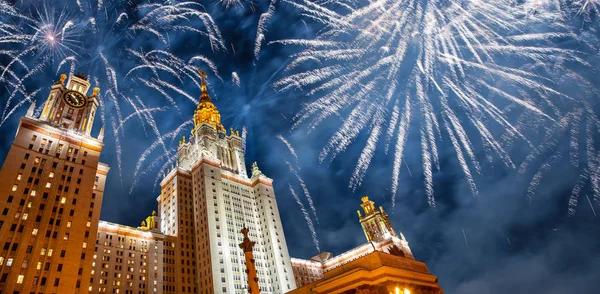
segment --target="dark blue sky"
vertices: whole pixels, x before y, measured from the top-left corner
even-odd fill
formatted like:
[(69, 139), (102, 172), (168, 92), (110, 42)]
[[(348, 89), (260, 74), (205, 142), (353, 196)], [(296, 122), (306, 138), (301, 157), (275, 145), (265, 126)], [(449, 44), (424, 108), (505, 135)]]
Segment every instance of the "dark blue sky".
[[(428, 207), (422, 176), (419, 136), (408, 137), (395, 212), (391, 210), (391, 175), (392, 157), (381, 152), (376, 154), (361, 186), (355, 192), (346, 188), (368, 134), (363, 134), (332, 162), (319, 163), (318, 154), (341, 123), (338, 117), (330, 118), (309, 134), (304, 126), (292, 130), (293, 117), (308, 100), (300, 90), (275, 92), (270, 84), (283, 76), (282, 69), (301, 48), (266, 43), (277, 39), (313, 37), (321, 27), (316, 23), (302, 17), (289, 5), (278, 3), (274, 14), (267, 27), (266, 40), (257, 61), (253, 55), (256, 30), (260, 15), (268, 9), (268, 0), (255, 0), (253, 4), (226, 9), (216, 1), (201, 1), (222, 33), (228, 51), (213, 52), (203, 36), (187, 33), (169, 33), (169, 46), (161, 44), (148, 33), (102, 27), (98, 38), (88, 39), (78, 36), (81, 61), (76, 69), (93, 77), (99, 75), (101, 91), (107, 89), (103, 84), (104, 68), (98, 58), (100, 52), (110, 60), (120, 80), (137, 61), (124, 48), (147, 51), (158, 48), (168, 50), (185, 61), (196, 55), (204, 55), (216, 64), (221, 80), (209, 71), (210, 93), (226, 128), (247, 129), (247, 166), (256, 160), (262, 171), (273, 180), (290, 253), (294, 257), (307, 258), (317, 254), (301, 210), (289, 192), (290, 184), (309, 209), (300, 183), (287, 167), (286, 159), (298, 169), (314, 201), (319, 221), (315, 226), (321, 250), (338, 254), (366, 242), (356, 216), (361, 196), (367, 195), (389, 212), (395, 229), (405, 235), (416, 258), (427, 263), (431, 272), (438, 276), (445, 293), (591, 293), (596, 292), (600, 271), (600, 222), (596, 214), (600, 209), (589, 185), (584, 186), (575, 215), (568, 216), (568, 203), (571, 190), (583, 172), (583, 167), (575, 168), (569, 163), (569, 135), (558, 131), (553, 138), (557, 145), (543, 152), (523, 176), (498, 162), (482, 160), (482, 174), (475, 177), (480, 197), (472, 197), (448, 138), (441, 140), (439, 147), (441, 169), (434, 172), (434, 187), (438, 205), (436, 209)], [(154, 185), (158, 169), (146, 169), (163, 152), (157, 148), (143, 164), (145, 173), (133, 188), (135, 167), (140, 156), (157, 138), (146, 123), (132, 118), (125, 125), (119, 140), (122, 150), (121, 171), (117, 158), (114, 133), (108, 130), (101, 161), (111, 165), (101, 215), (103, 220), (135, 226), (155, 208), (160, 189)], [(163, 96), (139, 83), (122, 80), (121, 86), (128, 95), (138, 95), (148, 107), (170, 107), (153, 115), (161, 134), (167, 133), (191, 118), (196, 105), (171, 92), (178, 107), (173, 107)], [(59, 60), (49, 61), (42, 71), (24, 82), (29, 89), (43, 87), (36, 97), (38, 105), (44, 100), (53, 81), (57, 79), (56, 70)], [(0, 128), (0, 161), (4, 159), (16, 130), (19, 117), (25, 114), (29, 103), (24, 103)], [(562, 154), (546, 172), (534, 197), (529, 201), (527, 191), (533, 176), (546, 161), (557, 153)], [(85, 20), (98, 12), (83, 12), (60, 1), (44, 3), (49, 7), (60, 7), (49, 13), (64, 13), (68, 18)], [(533, 151), (525, 144), (516, 143), (506, 148), (517, 166)], [(594, 86), (598, 85), (596, 52), (586, 57), (591, 66), (580, 71)], [(199, 89), (189, 80), (177, 84), (192, 96), (199, 97)], [(105, 13), (113, 16), (111, 10), (128, 12), (133, 17), (143, 15), (132, 8), (113, 5)], [(528, 134), (533, 146), (544, 141), (543, 129)], [(293, 145), (298, 157), (298, 163), (277, 135), (282, 135)], [(107, 101), (105, 122), (110, 125), (110, 117), (116, 115), (114, 105)], [(35, 64), (40, 56), (32, 54), (22, 58), (29, 64)], [(598, 39), (596, 31), (583, 31), (580, 36)], [(594, 111), (598, 111), (595, 94), (587, 98)], [(0, 99), (4, 108), (10, 93), (2, 90)], [(31, 14), (27, 1), (19, 6), (22, 13)], [(232, 71), (240, 76), (240, 86), (231, 82)], [(131, 113), (131, 107), (124, 103), (120, 109), (125, 116)], [(168, 148), (176, 149), (178, 138), (167, 140)], [(102, 121), (98, 117), (93, 134), (97, 134)], [(202, 21), (190, 20), (189, 25), (202, 27)], [(484, 152), (477, 146), (476, 157), (484, 159)], [(3, 14), (2, 20), (7, 23), (16, 21)], [(594, 212), (584, 195), (590, 196)], [(180, 135), (189, 136), (190, 126)], [(576, 93), (577, 87), (563, 85)], [(1, 56), (2, 65), (7, 63), (6, 56)], [(600, 140), (596, 131), (592, 139)]]

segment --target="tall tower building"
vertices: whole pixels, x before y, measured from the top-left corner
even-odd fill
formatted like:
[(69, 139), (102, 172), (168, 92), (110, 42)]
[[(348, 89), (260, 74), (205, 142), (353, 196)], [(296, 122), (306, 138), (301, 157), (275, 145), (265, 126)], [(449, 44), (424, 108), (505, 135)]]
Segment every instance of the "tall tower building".
[(231, 131), (228, 135), (220, 120), (219, 112), (211, 100), (206, 87), (205, 75), (202, 71), (202, 90), (199, 104), (194, 114), (194, 127), (189, 141), (182, 140), (178, 148), (177, 165), (161, 181), (161, 194), (158, 199), (161, 232), (177, 237), (175, 273), (183, 275), (175, 280), (175, 289), (180, 293), (248, 293), (244, 252), (237, 245), (244, 240), (240, 230), (245, 227), (256, 244), (252, 249), (261, 293), (285, 293), (295, 288), (294, 276), (272, 185), (272, 180), (264, 175), (255, 164), (250, 178), (246, 172), (242, 142), (238, 132)]
[(380, 205), (379, 210), (376, 210), (374, 202), (369, 200), (368, 196), (361, 197), (362, 203), (361, 205), (366, 216), (362, 216), (360, 210), (358, 212), (360, 222), (366, 237), (369, 242), (374, 241), (380, 241), (391, 236), (397, 237), (392, 226), (388, 216)]
[(86, 76), (80, 74), (70, 77), (65, 87), (66, 75), (61, 75), (60, 80), (53, 85), (40, 117), (35, 119), (32, 106), (26, 116), (21, 119), (15, 138), (0, 172), (0, 288), (3, 293), (87, 293), (106, 175), (109, 170), (108, 166), (99, 162), (100, 153), (103, 147), (102, 133), (98, 139), (90, 136), (98, 101), (98, 88), (94, 88), (91, 95), (87, 95), (90, 85)]

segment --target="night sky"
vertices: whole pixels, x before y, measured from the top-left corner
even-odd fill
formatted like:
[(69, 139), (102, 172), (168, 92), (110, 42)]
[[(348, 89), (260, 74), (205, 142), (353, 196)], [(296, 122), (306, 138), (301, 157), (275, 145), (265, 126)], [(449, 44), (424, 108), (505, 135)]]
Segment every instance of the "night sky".
[[(576, 212), (570, 216), (568, 210), (569, 195), (586, 167), (573, 167), (569, 160), (569, 133), (558, 132), (554, 135), (555, 147), (538, 156), (522, 176), (518, 171), (519, 165), (534, 148), (518, 142), (506, 147), (517, 168), (508, 168), (497, 160), (487, 161), (481, 146), (475, 145), (475, 154), (481, 161), (481, 175), (474, 175), (480, 196), (472, 196), (448, 138), (442, 138), (439, 143), (440, 167), (433, 175), (437, 205), (435, 209), (428, 206), (422, 172), (419, 136), (409, 136), (394, 211), (391, 202), (391, 183), (392, 155), (377, 151), (360, 187), (354, 191), (348, 188), (349, 179), (370, 132), (364, 132), (343, 152), (332, 161), (319, 162), (319, 153), (342, 122), (340, 116), (331, 117), (310, 131), (305, 124), (293, 129), (294, 117), (310, 99), (301, 89), (278, 92), (271, 85), (285, 75), (284, 67), (302, 47), (268, 43), (275, 40), (314, 37), (322, 27), (318, 22), (304, 17), (292, 6), (283, 2), (276, 4), (273, 16), (266, 26), (265, 41), (258, 57), (254, 56), (255, 40), (259, 16), (269, 8), (268, 0), (241, 1), (238, 5), (227, 8), (215, 0), (201, 1), (223, 35), (226, 50), (212, 50), (205, 37), (193, 33), (169, 32), (167, 46), (146, 32), (119, 30), (116, 39), (113, 33), (102, 33), (92, 40), (78, 35), (75, 47), (81, 60), (75, 71), (99, 78), (101, 93), (109, 87), (103, 84), (105, 72), (98, 57), (100, 52), (111, 61), (126, 95), (138, 95), (147, 107), (164, 107), (152, 115), (161, 134), (166, 134), (192, 118), (196, 104), (172, 91), (175, 106), (160, 94), (137, 81), (127, 81), (124, 77), (138, 62), (125, 48), (147, 52), (153, 49), (165, 49), (185, 61), (194, 56), (202, 55), (213, 61), (218, 70), (218, 76), (204, 64), (197, 64), (209, 73), (209, 93), (220, 112), (224, 128), (247, 129), (246, 166), (256, 161), (264, 174), (272, 178), (290, 253), (292, 257), (309, 258), (318, 253), (301, 210), (289, 191), (290, 185), (310, 212), (301, 184), (285, 162), (290, 163), (298, 172), (314, 201), (318, 219), (313, 218), (321, 251), (331, 252), (336, 255), (366, 242), (356, 214), (362, 196), (367, 195), (387, 211), (396, 230), (404, 234), (417, 260), (424, 261), (439, 281), (445, 293), (595, 293), (600, 283), (600, 221), (596, 215), (600, 209), (592, 187), (584, 185)], [(135, 227), (157, 207), (156, 198), (161, 191), (155, 180), (165, 162), (160, 159), (155, 167), (150, 165), (164, 152), (158, 147), (142, 163), (136, 179), (135, 170), (141, 155), (158, 138), (146, 120), (135, 117), (127, 120), (118, 136), (122, 158), (119, 169), (115, 133), (110, 130), (111, 116), (116, 116), (114, 104), (106, 99), (106, 117), (97, 117), (92, 134), (96, 137), (103, 122), (108, 126), (101, 161), (111, 166), (104, 196), (101, 219)], [(25, 80), (24, 84), (29, 90), (42, 87), (35, 97), (38, 106), (45, 101), (50, 85), (58, 79), (57, 68), (61, 58), (54, 56), (39, 72)], [(27, 101), (0, 125), (0, 164), (8, 152), (20, 118), (31, 104)], [(82, 12), (70, 1), (44, 1), (49, 14), (61, 14), (68, 19), (87, 20), (89, 11)], [(579, 71), (595, 87), (600, 84), (597, 77), (598, 52), (590, 52), (585, 57), (590, 66)], [(535, 195), (529, 199), (526, 193), (535, 174), (552, 157), (553, 165), (545, 170)], [(112, 10), (124, 10), (133, 18), (142, 14), (133, 4), (123, 7), (109, 2), (104, 13), (112, 15)], [(526, 134), (534, 147), (543, 142), (550, 124)], [(195, 98), (199, 97), (200, 91), (190, 80), (170, 81)], [(167, 148), (174, 151), (181, 136), (189, 137), (190, 124), (176, 138), (165, 138)], [(11, 88), (3, 81), (0, 106), (6, 107)], [(22, 13), (32, 15), (32, 1), (18, 1)], [(29, 54), (21, 58), (30, 65), (39, 62), (42, 54)], [(600, 114), (596, 94), (586, 94), (593, 111)], [(565, 84), (562, 89), (569, 94), (577, 95), (583, 92), (578, 86)], [(595, 30), (582, 32), (579, 37), (599, 39)], [(130, 105), (123, 103), (120, 110), (125, 117), (134, 111)], [(277, 135), (289, 140), (297, 155), (297, 159)], [(203, 27), (202, 21), (195, 19), (185, 22), (192, 26)], [(236, 72), (240, 79), (239, 86), (232, 82), (231, 73)], [(2, 14), (3, 23), (16, 22), (12, 17)], [(19, 93), (9, 104), (14, 107), (23, 96)], [(5, 66), (10, 59), (2, 54), (0, 63)], [(151, 71), (139, 71), (136, 76), (153, 75)], [(593, 140), (600, 140), (600, 131), (591, 134)], [(58, 73), (69, 72), (67, 65)], [(572, 46), (568, 39), (561, 46)]]

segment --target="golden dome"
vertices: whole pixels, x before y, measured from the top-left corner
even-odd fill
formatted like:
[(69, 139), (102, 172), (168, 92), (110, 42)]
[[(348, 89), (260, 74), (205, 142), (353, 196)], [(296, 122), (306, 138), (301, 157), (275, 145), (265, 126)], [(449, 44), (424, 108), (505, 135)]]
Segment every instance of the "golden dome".
[(212, 125), (216, 129), (225, 132), (225, 129), (221, 123), (220, 118), (220, 113), (212, 102), (207, 90), (205, 78), (207, 74), (203, 71), (199, 70), (202, 80), (202, 86), (201, 91), (200, 102), (197, 107), (194, 114), (194, 123), (196, 127), (205, 122)]

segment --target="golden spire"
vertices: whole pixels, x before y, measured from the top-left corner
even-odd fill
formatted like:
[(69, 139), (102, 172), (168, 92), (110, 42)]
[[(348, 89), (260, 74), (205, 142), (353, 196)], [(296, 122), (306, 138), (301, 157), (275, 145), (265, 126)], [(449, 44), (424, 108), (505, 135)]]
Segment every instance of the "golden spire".
[(206, 81), (206, 76), (207, 76), (206, 72), (200, 69), (198, 71), (201, 77), (202, 83), (201, 88), (201, 92), (200, 101), (202, 102), (206, 102), (210, 101), (210, 97), (207, 90)]
[(220, 118), (220, 113), (212, 102), (207, 90), (206, 81), (207, 73), (201, 70), (198, 70), (202, 80), (201, 90), (200, 101), (194, 114), (194, 123), (196, 128), (203, 123), (207, 123), (213, 126), (217, 130), (225, 132), (225, 129), (221, 123)]

